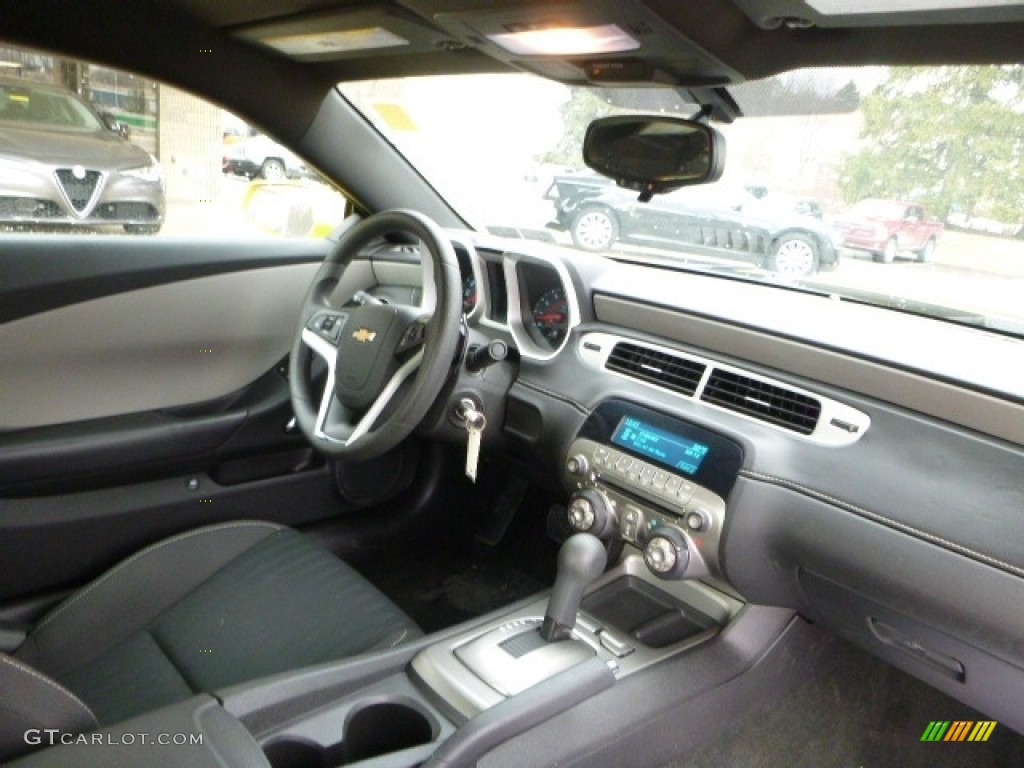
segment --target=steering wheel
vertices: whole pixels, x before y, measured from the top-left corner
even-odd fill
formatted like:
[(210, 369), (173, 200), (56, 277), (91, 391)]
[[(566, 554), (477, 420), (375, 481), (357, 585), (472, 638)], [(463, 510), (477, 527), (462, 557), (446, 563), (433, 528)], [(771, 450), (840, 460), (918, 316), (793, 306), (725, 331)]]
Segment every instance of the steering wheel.
[[(320, 267), (304, 300), (289, 363), (291, 401), (298, 426), (316, 448), (327, 455), (357, 459), (377, 457), (401, 442), (420, 423), (439, 394), (451, 368), (458, 344), (461, 313), (461, 279), (454, 248), (439, 226), (423, 214), (408, 210), (390, 210), (370, 216), (345, 233)], [(365, 295), (362, 306), (344, 307), (333, 304), (331, 295), (352, 259), (367, 246), (386, 235), (415, 236), (422, 244), (423, 291), (420, 307), (384, 303)], [(309, 370), (314, 353), (327, 364), (327, 383), (318, 404), (312, 390)]]

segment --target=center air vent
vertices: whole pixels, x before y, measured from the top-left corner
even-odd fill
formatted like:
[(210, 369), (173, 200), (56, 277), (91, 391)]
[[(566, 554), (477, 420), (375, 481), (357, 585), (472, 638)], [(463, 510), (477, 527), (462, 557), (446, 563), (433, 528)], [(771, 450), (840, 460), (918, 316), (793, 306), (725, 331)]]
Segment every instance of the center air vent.
[(701, 400), (807, 435), (815, 431), (821, 411), (821, 403), (815, 398), (753, 378), (717, 368), (711, 374), (701, 395)]
[(607, 369), (624, 374), (690, 397), (696, 392), (697, 386), (706, 368), (704, 364), (679, 356), (620, 341), (615, 345), (606, 362)]

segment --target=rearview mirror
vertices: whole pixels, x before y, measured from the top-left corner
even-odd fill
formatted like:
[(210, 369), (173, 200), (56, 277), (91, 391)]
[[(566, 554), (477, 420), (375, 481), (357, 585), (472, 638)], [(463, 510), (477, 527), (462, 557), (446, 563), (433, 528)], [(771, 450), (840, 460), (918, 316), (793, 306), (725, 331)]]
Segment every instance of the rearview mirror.
[(720, 178), (724, 169), (725, 141), (721, 133), (710, 126), (694, 120), (653, 116), (615, 116), (595, 120), (588, 127), (584, 141), (583, 158), (586, 165), (601, 174), (612, 178), (619, 186), (639, 191), (641, 201), (648, 201), (653, 194), (664, 193), (681, 187), (714, 182)]

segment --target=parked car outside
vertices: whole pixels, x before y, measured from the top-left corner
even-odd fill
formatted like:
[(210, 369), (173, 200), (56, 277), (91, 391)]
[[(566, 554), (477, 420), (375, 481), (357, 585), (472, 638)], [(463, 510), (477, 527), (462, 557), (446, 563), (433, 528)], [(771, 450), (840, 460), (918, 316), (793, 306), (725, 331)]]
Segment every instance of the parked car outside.
[(118, 225), (132, 233), (155, 233), (161, 228), (165, 211), (165, 194), (162, 170), (155, 157), (124, 139), (115, 123), (108, 125), (84, 100), (69, 91), (56, 86), (18, 79), (0, 78), (0, 223), (15, 225), (70, 225), (76, 227)]
[(614, 188), (614, 182), (609, 178), (588, 170), (555, 175), (545, 194), (545, 199), (553, 201), (559, 209), (579, 204), (584, 198), (597, 196), (610, 188)]
[(614, 187), (580, 183), (576, 177), (559, 177), (552, 186), (558, 194), (549, 189), (548, 197), (556, 205), (556, 221), (550, 226), (568, 231), (577, 247), (590, 251), (606, 251), (617, 241), (675, 249), (750, 262), (759, 267), (790, 276), (807, 276), (821, 269), (834, 269), (838, 262), (835, 234), (828, 226), (794, 206), (778, 202), (769, 197), (761, 201), (745, 189), (723, 185), (678, 190), (669, 194), (657, 196), (648, 203), (638, 202), (636, 193)]
[(292, 178), (313, 176), (303, 161), (293, 153), (264, 134), (259, 134), (233, 143), (225, 147), (222, 168), (223, 172), (251, 178), (257, 177), (271, 181)]
[(919, 262), (931, 261), (937, 244), (937, 238), (943, 230), (943, 223), (928, 216), (923, 206), (916, 203), (885, 200), (872, 198), (863, 200), (834, 221), (834, 227), (841, 236), (843, 247), (870, 252), (876, 262), (892, 263), (900, 251), (911, 251)]

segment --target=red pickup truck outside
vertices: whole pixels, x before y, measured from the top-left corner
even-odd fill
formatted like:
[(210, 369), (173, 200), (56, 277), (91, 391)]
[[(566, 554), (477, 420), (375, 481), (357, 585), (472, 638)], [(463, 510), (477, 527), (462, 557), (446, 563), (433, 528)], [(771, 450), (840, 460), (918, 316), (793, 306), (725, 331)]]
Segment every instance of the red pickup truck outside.
[(921, 204), (877, 199), (865, 199), (855, 205), (832, 223), (842, 240), (842, 247), (871, 252), (876, 262), (891, 263), (899, 252), (912, 252), (919, 262), (931, 261), (938, 238), (943, 229), (943, 223), (928, 216)]

